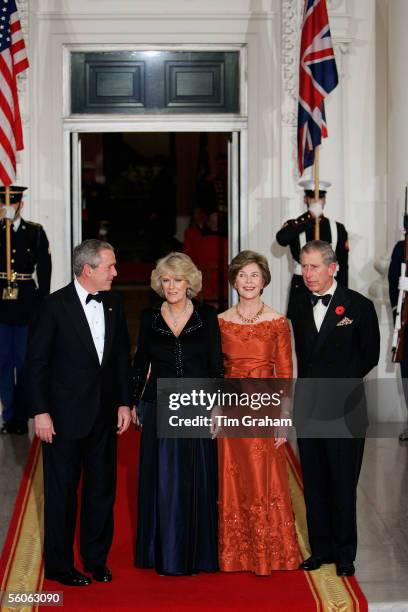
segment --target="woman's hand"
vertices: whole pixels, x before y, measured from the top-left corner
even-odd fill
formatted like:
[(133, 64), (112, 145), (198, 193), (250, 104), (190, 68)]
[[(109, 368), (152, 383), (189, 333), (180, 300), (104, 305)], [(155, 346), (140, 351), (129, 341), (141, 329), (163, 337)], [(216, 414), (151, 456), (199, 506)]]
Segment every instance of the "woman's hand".
[(142, 427), (137, 414), (136, 406), (133, 406), (132, 410), (131, 411), (131, 417), (132, 421), (135, 426), (136, 429), (141, 429), (141, 427)]
[(278, 437), (280, 438), (275, 438), (275, 440), (274, 444), (275, 448), (278, 448), (283, 445), (287, 442), (287, 438), (283, 437)]

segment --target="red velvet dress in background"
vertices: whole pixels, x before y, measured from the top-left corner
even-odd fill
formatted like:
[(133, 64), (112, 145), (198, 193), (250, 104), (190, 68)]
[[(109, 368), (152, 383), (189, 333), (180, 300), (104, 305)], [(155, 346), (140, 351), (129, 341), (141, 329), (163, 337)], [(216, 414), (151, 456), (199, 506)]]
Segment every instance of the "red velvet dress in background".
[[(270, 574), (274, 570), (297, 570), (299, 563), (299, 552), (289, 488), (287, 466), (284, 445), (276, 449), (272, 438), (218, 438), (219, 460), (219, 562), (221, 571), (251, 571), (260, 575)], [(292, 378), (292, 358), (290, 329), (286, 319), (282, 317), (271, 321), (264, 321), (255, 325), (243, 325), (219, 319), (220, 325), (226, 378)]]

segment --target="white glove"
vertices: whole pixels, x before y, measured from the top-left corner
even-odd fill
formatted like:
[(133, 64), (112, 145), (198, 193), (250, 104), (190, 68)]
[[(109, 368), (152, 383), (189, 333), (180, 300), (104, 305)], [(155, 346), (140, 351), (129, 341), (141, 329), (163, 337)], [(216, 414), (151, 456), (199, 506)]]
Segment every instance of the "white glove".
[(9, 219), (9, 220), (13, 221), (15, 216), (15, 210), (11, 205), (6, 207), (6, 205), (1, 207), (1, 218)]
[(408, 277), (406, 276), (400, 276), (399, 279), (398, 289), (404, 291), (408, 292)]
[(312, 202), (309, 206), (309, 210), (313, 215), (314, 217), (319, 218), (323, 213), (323, 205), (322, 200)]

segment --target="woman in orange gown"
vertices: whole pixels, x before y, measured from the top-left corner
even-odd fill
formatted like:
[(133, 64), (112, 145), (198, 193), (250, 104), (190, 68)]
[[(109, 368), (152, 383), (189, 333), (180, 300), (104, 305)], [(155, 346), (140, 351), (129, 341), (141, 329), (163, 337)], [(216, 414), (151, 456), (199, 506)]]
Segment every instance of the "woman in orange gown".
[[(299, 552), (289, 488), (287, 466), (284, 446), (286, 438), (223, 438), (218, 439), (219, 460), (219, 562), (221, 571), (250, 571), (260, 575), (268, 575), (274, 570), (293, 570), (299, 567)], [(270, 281), (270, 273), (266, 258), (252, 251), (243, 251), (232, 260), (228, 271), (229, 281), (239, 294), (239, 304), (219, 315), (225, 371), (225, 376), (231, 378), (292, 378), (292, 358), (290, 329), (287, 320), (261, 301), (262, 290)]]

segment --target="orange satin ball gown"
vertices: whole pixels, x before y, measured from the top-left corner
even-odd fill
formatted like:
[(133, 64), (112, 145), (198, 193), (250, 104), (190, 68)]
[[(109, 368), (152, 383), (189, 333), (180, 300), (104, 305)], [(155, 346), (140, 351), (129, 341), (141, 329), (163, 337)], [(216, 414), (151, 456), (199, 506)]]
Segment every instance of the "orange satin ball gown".
[[(272, 438), (218, 438), (219, 462), (219, 563), (221, 571), (250, 571), (260, 575), (268, 575), (274, 570), (293, 570), (299, 567), (299, 551), (289, 488), (287, 466), (284, 445), (276, 449)], [(292, 358), (290, 330), (286, 318), (281, 318), (252, 325), (241, 325), (219, 318), (224, 359), (225, 376), (229, 378), (292, 378)]]

